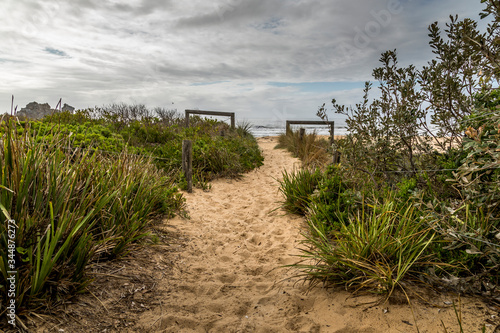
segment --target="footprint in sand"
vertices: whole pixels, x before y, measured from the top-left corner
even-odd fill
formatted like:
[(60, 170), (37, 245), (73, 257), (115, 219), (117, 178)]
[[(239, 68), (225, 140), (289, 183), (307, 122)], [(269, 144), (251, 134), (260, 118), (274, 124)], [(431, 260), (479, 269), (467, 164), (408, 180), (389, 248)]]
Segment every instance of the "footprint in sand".
[(251, 237), (249, 241), (250, 243), (256, 246), (258, 246), (262, 245), (263, 237), (259, 235), (255, 235)]
[(224, 274), (217, 276), (217, 279), (221, 282), (225, 284), (230, 284), (234, 283), (237, 279), (237, 275), (235, 274)]
[(224, 263), (232, 262), (234, 260), (230, 257), (226, 256), (221, 256), (219, 260)]
[(225, 313), (226, 308), (224, 304), (220, 303), (212, 303), (205, 305), (205, 307), (208, 311), (215, 313)]
[(166, 316), (168, 317), (162, 318), (158, 326), (157, 326), (160, 331), (167, 332), (180, 332), (175, 330), (180, 328), (184, 329), (188, 329), (195, 330), (200, 327), (200, 322), (191, 318), (182, 317), (176, 316)]

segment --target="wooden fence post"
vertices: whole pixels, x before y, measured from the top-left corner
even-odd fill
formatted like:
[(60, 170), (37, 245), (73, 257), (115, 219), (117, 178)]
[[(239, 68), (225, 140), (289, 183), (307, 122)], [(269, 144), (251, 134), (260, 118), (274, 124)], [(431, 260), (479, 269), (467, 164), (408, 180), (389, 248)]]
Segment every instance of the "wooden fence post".
[(183, 140), (182, 149), (182, 166), (187, 182), (187, 189), (188, 193), (192, 193), (193, 184), (192, 179), (192, 141), (190, 140)]
[(300, 128), (299, 131), (299, 140), (302, 142), (304, 140), (305, 132), (305, 128)]
[(334, 143), (334, 122), (333, 122), (331, 123), (330, 124), (330, 128), (331, 126), (330, 131), (331, 136), (330, 139), (330, 145), (333, 145)]
[[(330, 144), (333, 148), (335, 142), (334, 121), (312, 121), (304, 120), (306, 121), (292, 120), (286, 120), (286, 133), (287, 135), (291, 133), (291, 125), (330, 125)], [(333, 153), (333, 163), (340, 163), (341, 153), (336, 150)], [(299, 134), (300, 141), (304, 138), (304, 130), (305, 129), (301, 128)]]
[(339, 164), (340, 162), (340, 155), (341, 155), (339, 151), (334, 151), (333, 154), (333, 163), (335, 164)]
[(235, 127), (235, 115), (234, 111), (231, 115), (231, 127), (234, 131)]
[(291, 133), (291, 125), (329, 125), (330, 127), (330, 131), (332, 135), (330, 139), (330, 141), (333, 145), (334, 135), (334, 121), (311, 121), (305, 120), (307, 121), (291, 120), (287, 120), (286, 123), (286, 133), (287, 135)]

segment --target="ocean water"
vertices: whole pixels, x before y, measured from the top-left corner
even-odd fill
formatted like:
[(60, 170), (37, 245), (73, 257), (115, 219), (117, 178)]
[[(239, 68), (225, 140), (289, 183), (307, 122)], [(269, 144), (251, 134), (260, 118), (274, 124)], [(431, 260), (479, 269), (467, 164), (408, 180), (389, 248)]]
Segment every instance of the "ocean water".
[[(250, 131), (255, 137), (278, 136), (286, 132), (285, 126), (259, 125), (252, 125)], [(306, 129), (306, 133), (310, 133), (315, 132), (319, 135), (330, 135), (328, 126), (307, 126), (293, 125), (291, 130), (296, 130), (301, 127)], [(345, 127), (334, 127), (335, 135), (342, 135), (346, 133)]]
[[(250, 126), (250, 131), (253, 135), (255, 137), (278, 136), (286, 132), (285, 124), (287, 120), (281, 120), (266, 118), (241, 118), (236, 117), (236, 125)], [(306, 133), (310, 133), (315, 132), (319, 135), (330, 135), (330, 126), (326, 125), (291, 125), (292, 130), (297, 130), (302, 127), (306, 129)], [(336, 135), (345, 135), (346, 133), (345, 120), (341, 118), (336, 118), (334, 119), (329, 119), (335, 122), (334, 131)], [(227, 117), (206, 116), (204, 118), (220, 120), (229, 124)], [(318, 121), (319, 118), (309, 118), (299, 120), (311, 120)], [(291, 120), (298, 120), (293, 118)]]

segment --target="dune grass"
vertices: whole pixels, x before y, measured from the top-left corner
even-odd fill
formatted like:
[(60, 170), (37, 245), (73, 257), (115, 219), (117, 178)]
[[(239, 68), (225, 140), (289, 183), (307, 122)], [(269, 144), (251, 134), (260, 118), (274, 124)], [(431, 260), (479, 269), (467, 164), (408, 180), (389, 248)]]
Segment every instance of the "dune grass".
[(287, 134), (281, 134), (278, 138), (278, 144), (276, 148), (286, 149), (302, 161), (303, 167), (308, 168), (324, 168), (327, 163), (331, 161), (331, 154), (329, 153), (330, 147), (329, 143), (326, 139), (319, 137), (315, 132), (311, 133), (307, 133), (301, 138), (299, 131), (291, 131)]
[(424, 223), (415, 223), (420, 217), (415, 208), (410, 206), (398, 206), (394, 200), (372, 206), (366, 205), (364, 209), (342, 221), (339, 229), (333, 231), (326, 228), (324, 224), (314, 219), (308, 219), (309, 228), (311, 232), (304, 234), (305, 238), (302, 257), (304, 262), (295, 266), (304, 271), (307, 279), (342, 285), (357, 291), (363, 289), (386, 294), (388, 298), (396, 288), (403, 288), (401, 281), (420, 266), (426, 266), (430, 264), (426, 259), (428, 248), (434, 239), (434, 232)]
[(282, 203), (282, 207), (292, 213), (303, 215), (307, 213), (311, 200), (311, 196), (314, 192), (322, 178), (322, 174), (319, 170), (301, 169), (289, 173), (285, 170), (282, 175), (282, 181), (280, 181), (280, 191), (286, 200)]
[[(32, 312), (44, 307), (44, 300), (56, 301), (81, 290), (90, 280), (86, 273), (89, 264), (94, 260), (115, 257), (124, 253), (133, 245), (148, 235), (148, 229), (154, 221), (155, 216), (172, 214), (183, 207), (183, 198), (177, 191), (171, 177), (153, 164), (150, 158), (126, 154), (101, 154), (93, 150), (70, 149), (72, 140), (56, 132), (32, 134), (27, 123), (22, 131), (15, 119), (6, 119), (1, 123), (0, 170), (0, 291), (3, 299), (7, 301), (6, 279), (10, 276), (9, 271), (17, 270), (15, 298), (19, 316), (28, 310)], [(9, 266), (8, 239), (7, 220), (14, 220), (18, 227), (15, 236), (15, 269)]]

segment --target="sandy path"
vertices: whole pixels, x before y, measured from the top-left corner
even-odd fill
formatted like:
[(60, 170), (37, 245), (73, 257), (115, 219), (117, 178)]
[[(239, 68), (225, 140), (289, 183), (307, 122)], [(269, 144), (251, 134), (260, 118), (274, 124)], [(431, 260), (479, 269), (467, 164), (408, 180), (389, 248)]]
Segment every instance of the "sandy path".
[[(298, 161), (282, 150), (274, 150), (275, 138), (263, 138), (258, 141), (265, 155), (265, 166), (246, 175), (240, 180), (220, 180), (213, 183), (210, 193), (199, 190), (186, 195), (191, 220), (178, 218), (168, 221), (167, 230), (178, 232), (186, 238), (186, 247), (179, 247), (177, 265), (173, 276), (163, 280), (158, 288), (165, 294), (160, 306), (143, 314), (138, 325), (142, 331), (159, 332), (416, 332), (415, 324), (409, 307), (404, 305), (364, 306), (359, 305), (375, 299), (371, 297), (350, 298), (348, 293), (341, 291), (327, 291), (318, 287), (308, 294), (305, 286), (289, 280), (296, 272), (278, 267), (295, 262), (296, 258), (290, 255), (299, 253), (300, 230), (304, 227), (302, 218), (283, 214), (283, 210), (276, 210), (281, 199), (276, 179), (280, 178), (283, 169), (291, 170), (299, 165)], [(457, 326), (452, 309), (440, 309), (432, 307), (420, 307), (415, 310), (420, 332), (444, 332), (439, 323), (441, 319), (448, 323), (449, 332), (454, 332)], [(464, 308), (464, 316), (475, 332), (484, 318), (478, 315), (478, 301), (469, 301)]]

